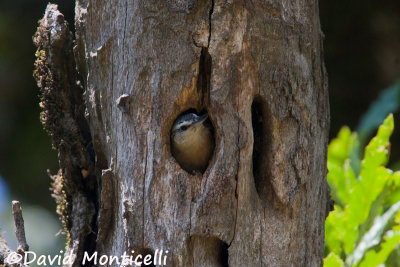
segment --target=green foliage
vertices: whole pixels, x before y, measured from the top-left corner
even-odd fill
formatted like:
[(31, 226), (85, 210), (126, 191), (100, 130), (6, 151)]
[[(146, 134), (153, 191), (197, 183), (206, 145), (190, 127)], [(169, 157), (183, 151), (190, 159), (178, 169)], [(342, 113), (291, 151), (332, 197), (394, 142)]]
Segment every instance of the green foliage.
[[(360, 160), (355, 152), (359, 146), (359, 139), (356, 133), (351, 133), (349, 128), (343, 127), (336, 138), (330, 144), (328, 150), (328, 182), (331, 188), (331, 196), (335, 202), (334, 211), (331, 212), (326, 220), (325, 235), (327, 256), (324, 261), (324, 266), (328, 267), (337, 266), (378, 266), (388, 262), (388, 258), (399, 250), (400, 234), (400, 172), (395, 172), (385, 167), (388, 161), (390, 145), (389, 140), (394, 128), (393, 116), (390, 114), (379, 128), (377, 134), (365, 148), (364, 159)], [(389, 266), (398, 266), (394, 264)]]
[(324, 266), (335, 267), (340, 267), (344, 266), (344, 263), (341, 258), (334, 253), (330, 253), (324, 260)]

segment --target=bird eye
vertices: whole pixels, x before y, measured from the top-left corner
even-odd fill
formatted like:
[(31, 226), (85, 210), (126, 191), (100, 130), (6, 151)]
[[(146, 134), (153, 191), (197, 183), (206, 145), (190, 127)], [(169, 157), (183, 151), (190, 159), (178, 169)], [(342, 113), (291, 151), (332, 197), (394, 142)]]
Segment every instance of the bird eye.
[(182, 126), (181, 129), (182, 130), (184, 131), (187, 130), (188, 126)]

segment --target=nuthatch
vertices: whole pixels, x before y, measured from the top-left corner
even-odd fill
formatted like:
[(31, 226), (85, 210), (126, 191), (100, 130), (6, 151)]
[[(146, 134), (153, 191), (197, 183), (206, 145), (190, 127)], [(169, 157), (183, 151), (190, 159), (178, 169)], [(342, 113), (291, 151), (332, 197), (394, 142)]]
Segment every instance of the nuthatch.
[(178, 162), (182, 168), (190, 173), (194, 173), (197, 171), (204, 172), (207, 167), (210, 158), (213, 152), (214, 145), (214, 141), (212, 133), (209, 127), (204, 123), (208, 117), (207, 113), (203, 115), (199, 116), (193, 113), (181, 115), (174, 123), (171, 132), (171, 148), (172, 154)]

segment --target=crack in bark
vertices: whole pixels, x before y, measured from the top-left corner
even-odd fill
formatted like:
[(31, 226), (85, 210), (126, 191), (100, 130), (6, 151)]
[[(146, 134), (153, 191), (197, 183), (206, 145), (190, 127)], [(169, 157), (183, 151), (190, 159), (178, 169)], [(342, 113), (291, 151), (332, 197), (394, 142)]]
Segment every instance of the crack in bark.
[(145, 227), (145, 195), (146, 183), (147, 167), (148, 157), (147, 159), (148, 153), (148, 142), (147, 140), (148, 136), (146, 136), (146, 143), (145, 148), (146, 146), (145, 163), (144, 173), (143, 182), (143, 190), (142, 195), (143, 193), (142, 213), (142, 247), (144, 247)]
[[(126, 29), (127, 13), (128, 6), (127, 8), (127, 2), (125, 2), (125, 16), (124, 20), (123, 35), (122, 39), (123, 49), (125, 52), (125, 43)], [(125, 66), (125, 53), (123, 53), (123, 57), (122, 61)]]
[[(262, 256), (263, 254), (262, 255), (263, 248), (262, 244), (263, 236), (263, 229), (264, 228), (260, 227), (260, 247), (259, 251), (260, 253), (259, 258), (260, 256), (259, 262), (260, 260), (260, 266), (263, 266)], [(262, 208), (263, 214), (263, 220), (261, 221), (265, 222), (265, 208)]]
[(208, 52), (208, 48), (204, 47), (201, 50), (201, 52), (199, 62), (199, 72), (198, 74), (196, 87), (198, 92), (200, 91), (201, 93), (201, 108), (203, 108), (207, 106), (209, 102), (210, 90), (211, 83), (210, 78), (211, 80), (212, 59), (209, 53)]
[[(189, 237), (191, 236), (191, 232), (192, 220), (191, 222), (192, 214), (192, 200), (191, 200), (189, 208)], [(193, 192), (192, 193), (193, 195)]]
[[(232, 238), (228, 245), (228, 249), (230, 247), (233, 242), (235, 238), (237, 225), (239, 199), (238, 194), (238, 178), (239, 180), (238, 174), (240, 167), (240, 149), (241, 148), (237, 147), (238, 151), (238, 156), (239, 158), (237, 162), (237, 173), (235, 177), (236, 181), (235, 192), (236, 204), (235, 215), (235, 219), (233, 234)], [(237, 140), (236, 144), (239, 144), (240, 142), (240, 130), (239, 115), (238, 115), (237, 134)], [(236, 114), (239, 114), (239, 98), (237, 98), (237, 102)]]
[(211, 0), (211, 7), (209, 13), (209, 31), (208, 42), (207, 47), (211, 46), (210, 45), (211, 40), (212, 28), (212, 16), (214, 9), (214, 0)]

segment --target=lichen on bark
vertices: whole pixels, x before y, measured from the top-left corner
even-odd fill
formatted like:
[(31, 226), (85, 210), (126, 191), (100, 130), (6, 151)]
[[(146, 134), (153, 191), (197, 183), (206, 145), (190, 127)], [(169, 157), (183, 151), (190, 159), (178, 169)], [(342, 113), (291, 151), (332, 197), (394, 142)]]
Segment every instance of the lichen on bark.
[[(53, 147), (58, 150), (60, 170), (56, 175), (50, 175), (53, 180), (51, 191), (58, 205), (57, 209), (69, 240), (68, 249), (73, 251), (76, 255), (75, 265), (79, 265), (83, 246), (90, 246), (93, 233), (96, 231), (95, 219), (97, 202), (97, 190), (94, 155), (89, 127), (84, 115), (85, 107), (83, 99), (83, 92), (76, 69), (73, 51), (73, 34), (69, 31), (68, 24), (64, 17), (57, 9), (57, 5), (49, 4), (34, 36), (33, 41), (37, 48), (34, 75), (40, 90), (40, 105), (42, 109), (40, 118), (45, 130), (49, 133), (52, 138)], [(94, 248), (86, 247), (85, 250), (89, 251)]]

